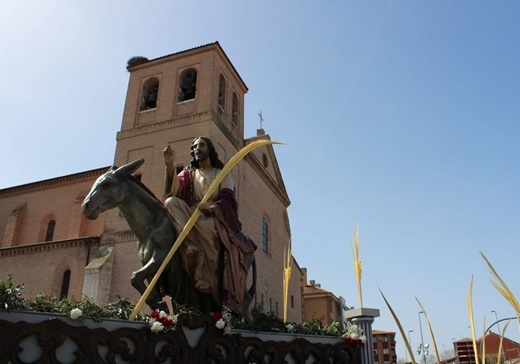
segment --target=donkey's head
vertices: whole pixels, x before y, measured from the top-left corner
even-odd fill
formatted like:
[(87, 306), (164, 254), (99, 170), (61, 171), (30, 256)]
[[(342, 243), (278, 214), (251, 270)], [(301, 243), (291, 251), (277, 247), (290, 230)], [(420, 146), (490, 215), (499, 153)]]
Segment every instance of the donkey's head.
[(108, 171), (97, 179), (93, 185), (89, 193), (85, 198), (82, 205), (83, 213), (87, 219), (93, 220), (97, 218), (99, 214), (109, 209), (120, 206), (128, 196), (128, 182), (127, 177), (133, 173), (144, 163), (144, 159), (140, 159), (118, 168), (114, 166)]

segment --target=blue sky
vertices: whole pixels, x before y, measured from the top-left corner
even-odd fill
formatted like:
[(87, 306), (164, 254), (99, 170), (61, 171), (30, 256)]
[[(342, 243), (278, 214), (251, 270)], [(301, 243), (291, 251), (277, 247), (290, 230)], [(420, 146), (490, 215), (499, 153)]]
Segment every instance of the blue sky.
[[(376, 320), (375, 329), (398, 331), (377, 288), (384, 292), (416, 345), (420, 339), (417, 297), (426, 308), (441, 351), (453, 341), (470, 335), (466, 299), (470, 276), (474, 276), (475, 317), (478, 329), (495, 320), (494, 309), (500, 318), (514, 316), (514, 311), (489, 283), (490, 275), (478, 251), (484, 252), (516, 294), (520, 295), (517, 260), (520, 255), (520, 175), (519, 171), (520, 59), (520, 1), (270, 1), (109, 1), (5, 1), (0, 1), (0, 102), (2, 126), (0, 151), (4, 158), (0, 189), (110, 165), (114, 156), (116, 134), (120, 127), (128, 79), (126, 60), (137, 55), (155, 58), (218, 40), (249, 88), (246, 98), (246, 137), (254, 136), (259, 125), (258, 111), (263, 111), (264, 128), (272, 139), (288, 145), (274, 147), (292, 203), (289, 210), (296, 259), (321, 286), (345, 298), (349, 306), (358, 306), (351, 251), (353, 225), (359, 221), (365, 307), (381, 308), (381, 317)], [(518, 325), (510, 325), (507, 335), (519, 342)], [(398, 358), (404, 358), (403, 343), (397, 334)], [(422, 320), (425, 343), (431, 341)]]

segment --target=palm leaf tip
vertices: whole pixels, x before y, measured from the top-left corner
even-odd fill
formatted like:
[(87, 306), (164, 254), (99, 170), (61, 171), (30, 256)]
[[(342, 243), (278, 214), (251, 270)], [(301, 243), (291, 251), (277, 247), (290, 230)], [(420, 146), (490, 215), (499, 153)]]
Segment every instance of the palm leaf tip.
[(395, 321), (398, 326), (399, 330), (404, 342), (405, 342), (406, 349), (410, 356), (412, 364), (416, 364), (414, 356), (414, 352), (413, 354), (409, 341), (406, 337), (404, 330), (395, 312), (386, 298), (380, 288), (379, 290), (383, 298), (393, 317)]
[[(495, 281), (491, 281), (491, 283), (499, 292), (511, 305), (515, 310), (517, 312), (517, 316), (520, 317), (520, 304), (514, 295), (509, 287), (501, 277), (491, 263), (481, 251), (480, 254), (487, 264), (490, 271)], [(520, 328), (520, 319), (518, 322)]]

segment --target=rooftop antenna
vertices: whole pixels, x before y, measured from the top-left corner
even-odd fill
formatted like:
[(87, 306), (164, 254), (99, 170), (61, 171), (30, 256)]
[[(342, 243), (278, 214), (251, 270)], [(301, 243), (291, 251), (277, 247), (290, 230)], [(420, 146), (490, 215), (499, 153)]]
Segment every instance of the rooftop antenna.
[(261, 110), (258, 114), (258, 115), (260, 119), (260, 129), (262, 129), (262, 125), (264, 121), (262, 113), (262, 112)]

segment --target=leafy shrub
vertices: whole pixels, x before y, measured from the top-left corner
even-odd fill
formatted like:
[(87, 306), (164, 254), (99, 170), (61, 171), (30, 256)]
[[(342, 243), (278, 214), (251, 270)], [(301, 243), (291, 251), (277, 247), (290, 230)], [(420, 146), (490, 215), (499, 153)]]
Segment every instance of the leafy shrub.
[(9, 274), (6, 282), (0, 281), (0, 309), (4, 309), (8, 311), (14, 309), (24, 309), (24, 300), (21, 296), (21, 291), (24, 287), (24, 284), (18, 285), (14, 285), (12, 282), (12, 275)]

